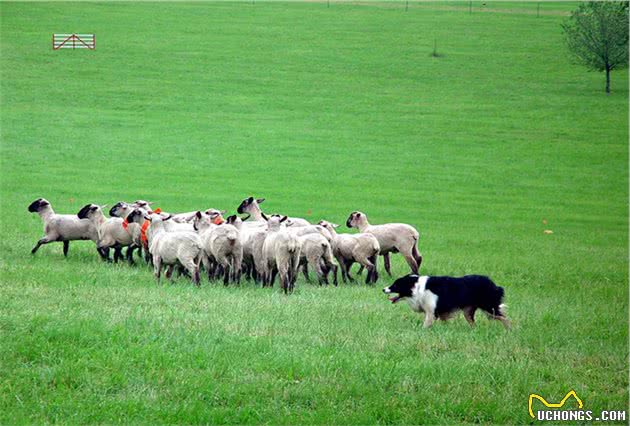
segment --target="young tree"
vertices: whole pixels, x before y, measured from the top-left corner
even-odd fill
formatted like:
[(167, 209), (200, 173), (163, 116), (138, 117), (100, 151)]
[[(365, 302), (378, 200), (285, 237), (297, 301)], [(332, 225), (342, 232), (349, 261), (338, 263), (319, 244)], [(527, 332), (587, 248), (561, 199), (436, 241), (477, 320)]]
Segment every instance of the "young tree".
[(568, 46), (572, 53), (588, 67), (594, 70), (606, 72), (606, 93), (610, 94), (610, 71), (616, 68), (623, 68), (628, 65), (628, 1), (619, 2), (603, 1), (583, 3), (574, 11), (569, 19), (562, 25), (566, 38)]

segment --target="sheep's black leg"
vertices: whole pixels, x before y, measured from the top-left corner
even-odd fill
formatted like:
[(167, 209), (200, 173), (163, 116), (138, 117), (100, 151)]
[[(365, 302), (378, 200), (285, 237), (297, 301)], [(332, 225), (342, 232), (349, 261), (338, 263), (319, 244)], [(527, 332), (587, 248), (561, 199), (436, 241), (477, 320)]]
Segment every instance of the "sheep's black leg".
[(308, 265), (305, 261), (302, 266), (302, 270), (304, 277), (307, 282), (310, 282), (310, 279), (308, 273)]
[(109, 257), (109, 247), (97, 247), (97, 250), (101, 256), (103, 260), (107, 262), (111, 262), (111, 260)]
[(230, 273), (230, 268), (226, 266), (223, 266), (223, 283), (226, 287), (229, 283)]
[(114, 262), (116, 263), (123, 257), (122, 252), (122, 247), (118, 245), (114, 246)]
[(102, 259), (105, 260), (106, 260), (105, 255), (103, 251), (104, 250), (98, 247), (96, 248), (97, 252)]
[(172, 281), (172, 276), (175, 266), (176, 265), (169, 265), (166, 270), (165, 277), (170, 281)]
[(131, 245), (127, 247), (126, 256), (126, 260), (131, 264), (133, 264), (133, 257), (132, 259), (133, 253), (133, 246)]
[[(384, 265), (385, 269), (387, 273), (390, 277), (392, 276), (391, 271), (391, 264), (390, 260), (389, 253), (385, 253), (384, 255), (383, 253)], [(376, 267), (376, 262), (375, 265)]]
[(346, 263), (346, 275), (347, 277), (350, 282), (354, 282), (356, 280), (350, 274), (352, 263), (352, 261), (345, 261)]
[(414, 258), (416, 261), (418, 270), (420, 269), (422, 262), (423, 259), (421, 254), (418, 251), (417, 246), (414, 245), (413, 249), (412, 250), (412, 254)]
[(63, 242), (63, 253), (66, 258), (68, 253), (69, 247), (69, 241), (65, 240)]
[(35, 254), (40, 247), (42, 245), (47, 244), (51, 242), (48, 238), (45, 237), (39, 240), (38, 241), (36, 245), (31, 251), (32, 254)]

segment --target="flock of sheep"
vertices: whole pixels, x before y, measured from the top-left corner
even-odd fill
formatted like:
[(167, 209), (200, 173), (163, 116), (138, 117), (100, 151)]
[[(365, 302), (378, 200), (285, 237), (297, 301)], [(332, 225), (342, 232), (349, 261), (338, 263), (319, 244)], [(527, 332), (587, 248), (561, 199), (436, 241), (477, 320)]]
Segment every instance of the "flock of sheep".
[(118, 202), (109, 211), (109, 218), (101, 211), (105, 207), (89, 203), (76, 214), (56, 214), (47, 199), (40, 198), (31, 203), (28, 210), (39, 214), (44, 224), (45, 236), (38, 241), (31, 253), (36, 252), (41, 245), (57, 241), (63, 242), (65, 256), (72, 240), (91, 240), (95, 242), (98, 253), (105, 261), (110, 261), (109, 252), (113, 249), (113, 261), (123, 258), (122, 249), (127, 246), (126, 259), (134, 264), (133, 254), (136, 249), (153, 267), (158, 283), (163, 267), (167, 267), (166, 276), (170, 279), (175, 269), (180, 273), (188, 275), (197, 286), (200, 281), (200, 267), (203, 266), (210, 281), (222, 277), (225, 284), (230, 282), (239, 283), (242, 274), (266, 286), (273, 286), (277, 275), (284, 293), (290, 293), (294, 288), (300, 266), (308, 281), (308, 265), (316, 272), (320, 284), (328, 284), (328, 276), (332, 271), (334, 284), (337, 285), (337, 267), (341, 267), (342, 281), (354, 280), (350, 273), (351, 265), (358, 263), (367, 270), (366, 284), (378, 280), (377, 255), (383, 255), (386, 272), (390, 274), (390, 253), (402, 253), (413, 273), (417, 273), (423, 259), (417, 249), (419, 232), (410, 225), (398, 223), (370, 225), (365, 214), (357, 211), (351, 213), (346, 222), (347, 227), (359, 229), (359, 234), (339, 234), (335, 229), (339, 226), (323, 219), (315, 226), (304, 219), (279, 215), (265, 215), (259, 205), (265, 200), (250, 197), (243, 200), (236, 211), (245, 217), (234, 215), (224, 218), (225, 211), (213, 209), (173, 214), (150, 208), (152, 203), (140, 199), (132, 203)]

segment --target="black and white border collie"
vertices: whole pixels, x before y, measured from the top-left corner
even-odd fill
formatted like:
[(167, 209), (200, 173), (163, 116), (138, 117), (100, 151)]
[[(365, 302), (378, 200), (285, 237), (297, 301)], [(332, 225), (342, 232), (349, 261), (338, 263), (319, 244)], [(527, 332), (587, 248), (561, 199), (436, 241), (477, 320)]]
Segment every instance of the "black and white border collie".
[(389, 299), (393, 303), (406, 299), (412, 310), (425, 313), (424, 328), (430, 328), (435, 319), (447, 320), (459, 310), (463, 310), (466, 319), (470, 325), (474, 326), (474, 316), (477, 309), (485, 311), (490, 319), (495, 319), (502, 322), (506, 329), (510, 329), (510, 322), (505, 315), (505, 309), (506, 305), (502, 304), (505, 289), (496, 285), (487, 276), (469, 275), (462, 277), (434, 276), (421, 276), (410, 274), (398, 279), (391, 285), (383, 289), (383, 293), (395, 295)]

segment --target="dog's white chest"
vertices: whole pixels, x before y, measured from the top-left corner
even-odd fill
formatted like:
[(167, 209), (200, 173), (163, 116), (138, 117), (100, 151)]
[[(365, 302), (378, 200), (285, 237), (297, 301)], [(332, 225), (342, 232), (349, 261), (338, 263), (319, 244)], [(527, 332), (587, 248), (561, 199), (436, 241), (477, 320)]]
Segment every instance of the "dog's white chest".
[(418, 282), (414, 287), (412, 291), (412, 297), (408, 299), (408, 303), (412, 310), (419, 312), (433, 312), (435, 309), (437, 301), (437, 296), (433, 292), (426, 290), (426, 282), (428, 277), (421, 277)]

